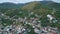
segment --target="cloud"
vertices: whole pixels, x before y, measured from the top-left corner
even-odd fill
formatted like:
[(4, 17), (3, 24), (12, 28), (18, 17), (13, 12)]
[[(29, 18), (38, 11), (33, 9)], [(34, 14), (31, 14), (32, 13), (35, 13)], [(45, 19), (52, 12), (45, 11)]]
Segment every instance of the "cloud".
[[(8, 2), (19, 3), (24, 3), (34, 1), (42, 1), (40, 0), (0, 0), (0, 3), (4, 2)], [(52, 1), (59, 2), (60, 4), (60, 0), (52, 0)], [(45, 1), (49, 1), (51, 0), (43, 0)]]
[(45, 1), (53, 1), (51, 0), (42, 0)]
[(9, 0), (9, 2), (20, 3), (24, 3), (34, 1), (42, 1), (40, 0)]

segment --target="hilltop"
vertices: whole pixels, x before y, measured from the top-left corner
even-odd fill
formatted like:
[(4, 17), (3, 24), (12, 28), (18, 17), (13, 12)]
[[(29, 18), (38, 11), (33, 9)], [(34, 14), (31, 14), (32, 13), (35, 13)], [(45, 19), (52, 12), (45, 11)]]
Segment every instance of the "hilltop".
[(5, 8), (9, 9), (10, 7), (10, 9), (15, 8), (19, 8), (25, 5), (26, 4), (20, 3), (17, 4), (9, 2), (3, 2), (5, 3), (0, 3), (0, 8), (5, 9), (3, 8), (7, 9)]
[(53, 12), (53, 7), (56, 11), (54, 15), (57, 17), (55, 18), (60, 18), (59, 13), (60, 13), (60, 9), (59, 6), (60, 8), (60, 3), (58, 3), (51, 1), (33, 1), (35, 2), (31, 2), (26, 5), (22, 7), (22, 10), (27, 10), (28, 12), (28, 10), (32, 11), (41, 15), (45, 15), (50, 14)]
[[(29, 18), (29, 17), (36, 17), (35, 15), (42, 16), (43, 20), (45, 20), (46, 19), (46, 15), (49, 14), (53, 15), (55, 18), (59, 20), (60, 19), (60, 8), (59, 7), (60, 7), (60, 3), (57, 3), (52, 1), (34, 1), (34, 2), (25, 3), (26, 4), (2, 3), (0, 4), (0, 15), (1, 17), (0, 18), (4, 20), (1, 20), (3, 23), (7, 23), (8, 24), (8, 22), (9, 22), (9, 24), (12, 24), (12, 20), (8, 19), (7, 20), (5, 19), (5, 17), (8, 17), (12, 19), (18, 19), (19, 17), (22, 17), (23, 18), (23, 17), (26, 17)], [(32, 16), (29, 16), (31, 12), (34, 13)], [(54, 8), (55, 10), (54, 14), (52, 14)], [(1, 14), (4, 14), (4, 16), (1, 16)], [(8, 20), (8, 22), (7, 21)], [(40, 18), (40, 17), (39, 17)], [(5, 21), (6, 20), (6, 21)], [(10, 21), (10, 22), (9, 21)], [(44, 21), (43, 21), (44, 22)]]

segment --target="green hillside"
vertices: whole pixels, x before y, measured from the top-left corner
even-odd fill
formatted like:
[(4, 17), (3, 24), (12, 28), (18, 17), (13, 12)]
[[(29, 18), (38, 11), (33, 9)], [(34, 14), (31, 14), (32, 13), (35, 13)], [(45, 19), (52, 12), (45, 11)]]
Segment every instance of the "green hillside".
[(60, 19), (60, 15), (59, 17), (60, 11), (60, 7), (59, 9), (60, 5), (59, 3), (51, 2), (53, 3), (43, 4), (39, 2), (34, 1), (36, 2), (32, 2), (22, 7), (22, 10), (25, 10), (34, 12), (38, 14), (43, 15), (52, 14), (53, 10), (53, 7), (56, 11), (54, 15), (57, 19)]
[[(60, 8), (59, 7), (60, 7), (60, 3), (47, 3), (47, 4), (44, 4), (36, 1), (35, 2), (30, 2), (30, 3), (28, 3), (27, 4), (20, 8), (9, 8), (8, 10), (7, 8), (0, 8), (0, 15), (1, 15), (2, 12), (4, 14), (4, 16), (0, 16), (1, 20), (0, 22), (2, 21), (2, 24), (6, 23), (8, 25), (12, 24), (14, 21), (10, 20), (9, 18), (11, 18), (11, 19), (18, 19), (20, 17), (24, 18), (24, 17), (31, 18), (31, 17), (37, 18), (37, 16), (36, 15), (38, 15), (39, 16), (39, 19), (41, 17), (42, 23), (44, 23), (46, 25), (47, 24), (47, 25), (49, 25), (48, 20), (46, 19), (46, 15), (49, 14), (53, 15), (57, 20), (60, 20)], [(53, 12), (53, 7), (55, 9), (55, 13), (54, 14), (51, 13)], [(9, 18), (8, 19), (5, 19), (5, 17), (9, 16)], [(31, 15), (29, 16), (30, 13), (33, 12), (33, 15)], [(60, 26), (59, 24), (58, 26)], [(46, 22), (46, 24), (45, 23)], [(47, 21), (47, 22), (46, 22)], [(9, 22), (9, 23), (8, 22)]]

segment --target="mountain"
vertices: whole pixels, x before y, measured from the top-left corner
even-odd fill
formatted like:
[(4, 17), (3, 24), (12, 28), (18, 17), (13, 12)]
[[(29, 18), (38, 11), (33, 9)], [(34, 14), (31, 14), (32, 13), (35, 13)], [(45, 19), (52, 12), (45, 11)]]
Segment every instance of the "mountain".
[(56, 11), (54, 15), (56, 18), (60, 19), (60, 14), (59, 16), (60, 12), (60, 8), (58, 7), (60, 7), (60, 3), (58, 3), (51, 1), (36, 1), (32, 2), (26, 3), (28, 4), (24, 6), (23, 5), (22, 10), (26, 10), (29, 11), (27, 10), (32, 11), (36, 13), (41, 15), (45, 15), (46, 16), (48, 14), (52, 14), (53, 10), (53, 7)]
[[(35, 2), (24, 3), (26, 4), (20, 3), (17, 4), (8, 2), (0, 3), (0, 12), (6, 13), (7, 11), (7, 15), (11, 15), (11, 13), (15, 15), (14, 13), (21, 10), (26, 11), (24, 10), (29, 11), (27, 10), (32, 11), (40, 15), (44, 15), (51, 14), (53, 10), (53, 7), (56, 11), (54, 15), (57, 17), (55, 18), (60, 18), (59, 13), (60, 15), (60, 3), (52, 2), (54, 1), (33, 1)], [(8, 12), (11, 11), (10, 13)], [(1, 8), (2, 8), (2, 9), (1, 10)], [(4, 10), (4, 8), (5, 8), (5, 9)], [(9, 8), (10, 8), (10, 9), (9, 10)], [(19, 9), (16, 9), (17, 8)], [(12, 16), (13, 16), (13, 15), (12, 14)]]
[(56, 3), (52, 1), (40, 1), (41, 4), (47, 5), (52, 3)]
[(24, 6), (26, 4), (21, 3), (17, 4), (8, 2), (3, 2), (5, 3), (0, 3), (0, 8), (18, 8)]
[[(7, 17), (12, 18), (16, 19), (20, 17), (25, 18), (23, 17), (28, 17), (28, 18), (32, 16), (29, 16), (31, 12), (33, 13), (32, 17), (35, 17), (37, 14), (39, 17), (42, 16), (42, 19), (45, 24), (46, 20), (46, 15), (49, 14), (50, 14), (54, 16), (55, 18), (60, 20), (60, 3), (58, 3), (51, 1), (33, 1), (35, 2), (24, 3), (26, 4), (20, 3), (17, 4), (8, 2), (2, 3), (0, 3), (0, 13), (3, 13), (0, 15), (4, 15), (5, 16), (0, 16), (0, 18), (3, 20), (0, 20), (4, 23), (5, 23), (9, 24), (7, 23), (11, 24), (13, 22), (9, 20), (5, 20), (5, 17), (9, 16)], [(53, 10), (54, 9), (55, 9), (54, 14), (52, 14)], [(17, 8), (17, 9), (16, 10), (16, 8)], [(60, 27), (60, 26), (59, 25), (59, 27)]]
[(28, 10), (36, 12), (38, 11), (39, 13), (43, 13), (43, 15), (46, 11), (50, 12), (49, 11), (51, 12), (52, 8), (49, 6), (47, 5), (51, 3), (51, 1), (33, 1), (35, 2), (31, 2), (26, 5), (22, 7), (22, 10)]

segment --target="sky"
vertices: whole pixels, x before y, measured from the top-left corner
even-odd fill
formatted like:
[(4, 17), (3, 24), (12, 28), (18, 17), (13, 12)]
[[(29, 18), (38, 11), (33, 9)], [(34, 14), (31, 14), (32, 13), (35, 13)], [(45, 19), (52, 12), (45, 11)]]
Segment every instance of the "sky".
[[(18, 3), (25, 3), (33, 1), (43, 1), (41, 0), (0, 0), (0, 3), (7, 2)], [(52, 1), (60, 3), (60, 0), (52, 0)]]

